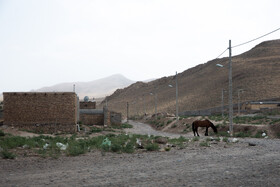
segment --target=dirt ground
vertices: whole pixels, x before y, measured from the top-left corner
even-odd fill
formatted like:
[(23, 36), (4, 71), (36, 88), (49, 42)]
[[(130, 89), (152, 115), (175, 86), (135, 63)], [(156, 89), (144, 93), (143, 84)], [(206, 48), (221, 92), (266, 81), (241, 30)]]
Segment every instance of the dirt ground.
[[(107, 153), (103, 156), (100, 151), (91, 152), (85, 155), (74, 157), (61, 157), (57, 159), (34, 157), (20, 157), (13, 160), (0, 159), (0, 186), (280, 186), (280, 139), (268, 139), (238, 138), (239, 142), (233, 143), (219, 142), (211, 141), (211, 147), (203, 147), (198, 144), (206, 138), (202, 136), (199, 141), (187, 143), (185, 148), (181, 149), (175, 147), (168, 152), (139, 152), (131, 154), (125, 154)], [(171, 137), (179, 137), (181, 134), (162, 132), (156, 131), (142, 123), (130, 122), (135, 127), (132, 129), (127, 129), (125, 133), (132, 133), (156, 135), (161, 135)], [(193, 134), (189, 133), (182, 136), (191, 138)], [(250, 146), (249, 143), (253, 143), (256, 146)]]

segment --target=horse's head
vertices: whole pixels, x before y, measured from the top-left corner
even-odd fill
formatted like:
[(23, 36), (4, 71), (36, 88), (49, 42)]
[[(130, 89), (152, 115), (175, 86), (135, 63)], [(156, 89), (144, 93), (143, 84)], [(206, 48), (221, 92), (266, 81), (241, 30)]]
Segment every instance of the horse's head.
[(209, 121), (211, 125), (210, 125), (215, 133), (219, 132), (217, 130), (217, 129), (213, 123), (209, 120), (207, 121)]

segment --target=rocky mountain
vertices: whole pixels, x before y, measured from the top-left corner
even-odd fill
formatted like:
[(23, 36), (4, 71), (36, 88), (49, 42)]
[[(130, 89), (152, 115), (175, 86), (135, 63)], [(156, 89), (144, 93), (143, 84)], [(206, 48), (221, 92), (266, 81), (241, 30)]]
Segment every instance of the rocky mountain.
[(136, 81), (134, 81), (130, 80), (120, 74), (116, 74), (111, 76), (96, 80), (88, 82), (75, 82), (63, 83), (55, 85), (49, 87), (45, 87), (37, 90), (35, 91), (42, 92), (51, 92), (55, 91), (59, 92), (68, 91), (73, 91), (73, 85), (75, 85), (75, 90), (78, 94), (81, 99), (85, 96), (93, 97), (97, 98), (100, 97), (104, 97), (113, 93), (116, 89), (123, 88), (130, 85)]
[[(232, 76), (233, 84), (233, 103), (238, 103), (238, 90), (241, 89), (245, 90), (240, 95), (240, 101), (248, 101), (280, 97), (280, 40), (274, 40), (261, 43), (245, 53), (232, 57), (232, 68), (233, 72)], [(206, 109), (212, 107), (221, 106), (221, 101), (222, 89), (228, 90), (228, 63), (229, 59), (225, 57), (220, 59), (215, 59), (208, 62), (189, 69), (183, 72), (178, 74), (178, 89), (179, 111)], [(154, 113), (155, 104), (157, 104), (157, 111), (162, 111), (175, 113), (175, 76), (161, 78), (147, 83), (141, 82), (137, 82), (125, 88), (116, 90), (112, 95), (107, 97), (107, 103), (111, 109), (118, 112), (122, 112), (125, 117), (128, 102), (129, 103), (130, 115), (147, 113)], [(225, 105), (228, 103), (228, 91), (224, 96)], [(220, 64), (224, 67), (219, 67), (215, 64)], [(170, 83), (174, 88), (169, 87)]]

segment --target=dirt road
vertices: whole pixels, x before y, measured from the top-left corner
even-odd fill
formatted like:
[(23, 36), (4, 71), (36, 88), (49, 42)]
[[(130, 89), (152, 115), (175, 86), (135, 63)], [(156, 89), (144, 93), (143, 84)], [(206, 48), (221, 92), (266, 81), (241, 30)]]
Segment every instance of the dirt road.
[[(149, 152), (129, 154), (121, 154), (107, 153), (103, 157), (99, 151), (92, 152), (82, 156), (76, 157), (62, 157), (58, 159), (28, 158), (19, 158), (15, 160), (8, 160), (0, 159), (0, 186), (280, 186), (280, 139), (239, 139), (238, 143), (213, 142), (210, 147), (201, 147), (197, 142), (190, 142), (186, 148), (180, 150), (175, 148), (168, 152)], [(140, 134), (162, 135), (161, 134), (145, 127), (142, 130), (143, 124), (131, 123), (136, 127), (127, 131), (128, 133), (136, 132)], [(257, 146), (249, 146), (247, 142), (253, 142)], [(167, 134), (168, 136), (175, 137), (180, 135), (172, 134)]]

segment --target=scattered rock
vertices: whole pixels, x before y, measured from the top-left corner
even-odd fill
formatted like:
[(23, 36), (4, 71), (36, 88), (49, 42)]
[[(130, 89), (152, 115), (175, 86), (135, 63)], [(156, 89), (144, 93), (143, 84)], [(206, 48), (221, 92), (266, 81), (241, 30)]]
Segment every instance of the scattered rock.
[(249, 146), (256, 146), (256, 143), (249, 142)]
[(166, 144), (168, 141), (168, 139), (164, 137), (160, 137), (156, 139), (155, 138), (155, 142), (159, 144)]

